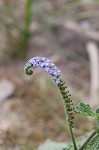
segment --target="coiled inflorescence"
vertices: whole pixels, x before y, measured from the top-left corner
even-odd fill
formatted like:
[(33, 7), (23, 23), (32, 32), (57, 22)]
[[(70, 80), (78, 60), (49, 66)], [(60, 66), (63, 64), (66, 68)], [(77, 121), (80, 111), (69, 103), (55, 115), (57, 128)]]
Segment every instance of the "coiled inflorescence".
[(64, 82), (63, 81), (60, 77), (60, 71), (56, 66), (56, 65), (52, 63), (49, 59), (44, 57), (37, 56), (32, 58), (26, 63), (24, 70), (27, 75), (31, 75), (33, 74), (33, 70), (31, 68), (35, 66), (38, 66), (43, 68), (45, 72), (46, 72), (51, 75), (53, 79), (57, 85), (58, 86), (63, 98), (64, 102), (65, 111), (67, 116), (68, 117), (66, 117), (70, 125), (73, 127), (73, 121), (72, 121), (74, 117), (73, 116), (73, 108), (70, 106), (73, 105), (73, 104), (70, 98), (70, 94), (69, 96), (68, 93), (69, 91), (66, 92), (65, 89), (68, 87), (66, 87)]

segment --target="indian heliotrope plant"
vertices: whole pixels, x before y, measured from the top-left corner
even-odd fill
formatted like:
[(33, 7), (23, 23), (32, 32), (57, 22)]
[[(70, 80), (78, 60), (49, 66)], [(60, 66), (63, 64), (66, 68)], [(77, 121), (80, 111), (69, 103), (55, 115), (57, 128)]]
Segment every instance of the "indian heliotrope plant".
[[(92, 137), (98, 132), (95, 131), (93, 132), (88, 139), (84, 142), (82, 146), (81, 145), (79, 149), (77, 147), (77, 146), (74, 135), (73, 130), (74, 126), (73, 121), (74, 117), (74, 113), (77, 114), (77, 113), (80, 114), (88, 116), (90, 113), (91, 115), (91, 116), (95, 117), (95, 119), (99, 121), (99, 114), (95, 112), (93, 112), (89, 106), (90, 105), (86, 105), (82, 103), (74, 109), (73, 107), (73, 103), (70, 97), (69, 91), (65, 90), (67, 89), (67, 86), (65, 86), (65, 82), (62, 80), (60, 75), (61, 71), (57, 68), (55, 64), (51, 62), (48, 58), (37, 56), (32, 58), (26, 63), (24, 70), (27, 75), (31, 75), (33, 74), (33, 70), (32, 67), (34, 67), (38, 66), (44, 69), (44, 71), (51, 75), (53, 80), (54, 80), (60, 91), (63, 99), (65, 112), (66, 116), (66, 119), (68, 123), (69, 127), (72, 140), (73, 146), (73, 148), (74, 150), (83, 150)], [(68, 150), (68, 148), (63, 149), (66, 150)], [(98, 129), (97, 130), (98, 127), (96, 126), (97, 131)]]

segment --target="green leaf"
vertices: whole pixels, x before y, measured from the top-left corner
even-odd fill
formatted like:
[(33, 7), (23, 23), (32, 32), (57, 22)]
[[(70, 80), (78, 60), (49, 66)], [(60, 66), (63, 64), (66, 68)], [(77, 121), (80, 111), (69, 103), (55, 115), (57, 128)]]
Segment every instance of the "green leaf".
[(51, 140), (46, 140), (44, 143), (39, 146), (37, 150), (61, 150), (66, 149), (64, 148), (68, 146), (68, 144), (67, 143), (63, 143), (55, 142)]
[(99, 150), (99, 134), (98, 134), (94, 136), (91, 140), (86, 147), (87, 150)]
[(95, 113), (95, 117), (98, 123), (99, 123), (99, 108), (97, 109), (96, 109)]
[(95, 117), (95, 113), (90, 106), (90, 105), (82, 103), (81, 103), (75, 108), (74, 112), (77, 114), (80, 114), (84, 116), (91, 116)]
[(63, 150), (73, 150), (73, 145), (71, 144), (70, 143), (67, 147), (62, 149)]

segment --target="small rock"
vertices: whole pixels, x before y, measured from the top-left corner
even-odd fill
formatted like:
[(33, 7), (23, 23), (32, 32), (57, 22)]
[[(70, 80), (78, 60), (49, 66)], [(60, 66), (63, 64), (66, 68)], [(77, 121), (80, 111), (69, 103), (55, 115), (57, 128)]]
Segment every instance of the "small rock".
[(22, 113), (20, 109), (24, 109), (22, 108), (22, 104), (23, 104), (21, 99), (13, 98), (14, 99), (10, 98), (12, 99), (7, 99), (7, 101), (0, 106), (0, 131), (2, 130), (4, 131), (10, 129), (12, 130), (10, 131), (14, 131), (17, 135), (18, 133), (20, 134), (22, 133), (18, 130), (20, 129), (24, 129), (27, 133), (26, 129), (28, 128), (29, 124), (29, 123), (24, 113)]
[(5, 79), (2, 79), (0, 82), (0, 102), (1, 102), (9, 97), (14, 93), (15, 87), (13, 83)]

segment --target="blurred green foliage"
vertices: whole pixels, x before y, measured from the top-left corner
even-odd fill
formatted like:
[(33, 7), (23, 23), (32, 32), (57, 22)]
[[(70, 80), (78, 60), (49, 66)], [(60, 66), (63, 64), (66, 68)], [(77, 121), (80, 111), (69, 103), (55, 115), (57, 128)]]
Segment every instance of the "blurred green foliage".
[[(13, 58), (24, 57), (22, 58), (26, 57), (27, 50), (29, 46), (29, 42), (31, 37), (30, 27), (33, 15), (33, 6), (35, 2), (35, 0), (26, 0), (23, 2), (24, 8), (24, 12), (19, 12), (22, 13), (23, 13), (23, 18), (21, 17), (20, 19), (20, 16), (22, 16), (22, 14), (18, 14), (21, 15), (19, 16), (17, 16), (17, 13), (13, 10), (18, 8), (19, 7), (17, 2), (13, 2), (9, 1), (2, 4), (3, 5), (2, 9), (3, 11), (3, 15), (0, 16), (2, 26), (3, 25), (4, 25), (6, 33), (7, 43), (8, 44), (7, 51), (6, 51), (9, 57)], [(19, 11), (18, 9), (17, 11)]]
[[(81, 21), (88, 19), (88, 18), (97, 17), (99, 16), (99, 11), (97, 8), (99, 4), (99, 1), (95, 0), (90, 2), (85, 2), (81, 0), (65, 0), (67, 1), (61, 0), (63, 1), (55, 0), (56, 1), (50, 0), (46, 0), (48, 1), (42, 0), (43, 1), (37, 0), (23, 0), (19, 1), (6, 0), (2, 0), (2, 2), (0, 6), (0, 25), (5, 29), (7, 44), (7, 49), (6, 53), (10, 58), (26, 57), (30, 44), (31, 38), (35, 37), (34, 36), (46, 31), (47, 30), (51, 29), (51, 30), (54, 34), (52, 35), (56, 37), (60, 36), (57, 31), (60, 31), (60, 26), (63, 25), (66, 20)], [(64, 49), (62, 45), (61, 46), (57, 39), (56, 42), (51, 45), (52, 46), (56, 49), (62, 50)], [(98, 28), (99, 24), (91, 24), (91, 27)]]

